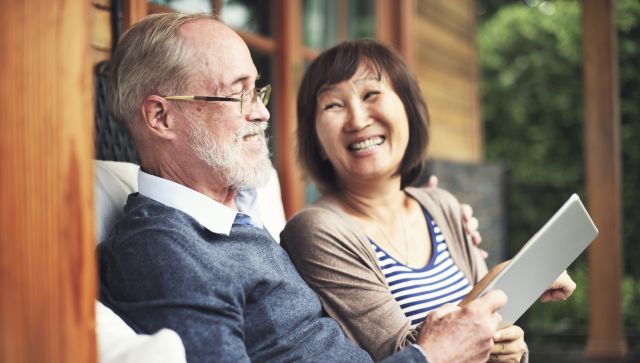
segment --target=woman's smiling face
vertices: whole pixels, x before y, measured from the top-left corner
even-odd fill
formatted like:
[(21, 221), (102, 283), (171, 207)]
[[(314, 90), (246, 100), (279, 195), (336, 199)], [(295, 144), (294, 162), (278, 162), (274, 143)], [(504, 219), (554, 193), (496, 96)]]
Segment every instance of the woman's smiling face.
[(321, 147), (321, 153), (332, 165), (339, 181), (342, 185), (376, 180), (381, 177), (390, 177), (396, 174), (404, 155), (409, 139), (409, 125), (404, 105), (385, 75), (380, 76), (365, 64), (361, 64), (350, 80), (322, 87), (318, 93), (315, 126)]

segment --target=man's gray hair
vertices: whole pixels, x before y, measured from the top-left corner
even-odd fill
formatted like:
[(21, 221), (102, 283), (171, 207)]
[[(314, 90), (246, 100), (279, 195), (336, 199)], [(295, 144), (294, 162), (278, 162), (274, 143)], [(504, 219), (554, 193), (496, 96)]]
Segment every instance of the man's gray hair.
[(107, 88), (108, 107), (116, 118), (127, 125), (131, 129), (131, 124), (137, 117), (138, 110), (143, 99), (147, 96), (153, 94), (163, 95), (178, 94), (184, 91), (193, 65), (192, 51), (179, 32), (181, 26), (190, 21), (205, 19), (217, 20), (213, 16), (202, 13), (194, 14), (165, 13), (150, 15), (138, 22), (124, 34), (116, 48), (110, 62), (110, 72)]

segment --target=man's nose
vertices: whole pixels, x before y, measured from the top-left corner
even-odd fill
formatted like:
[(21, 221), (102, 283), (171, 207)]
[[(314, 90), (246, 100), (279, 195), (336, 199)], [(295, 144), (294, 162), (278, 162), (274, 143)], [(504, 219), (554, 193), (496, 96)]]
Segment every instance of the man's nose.
[(266, 122), (270, 120), (270, 115), (269, 111), (264, 104), (260, 98), (258, 97), (252, 112), (247, 115), (247, 120), (253, 122), (262, 121)]

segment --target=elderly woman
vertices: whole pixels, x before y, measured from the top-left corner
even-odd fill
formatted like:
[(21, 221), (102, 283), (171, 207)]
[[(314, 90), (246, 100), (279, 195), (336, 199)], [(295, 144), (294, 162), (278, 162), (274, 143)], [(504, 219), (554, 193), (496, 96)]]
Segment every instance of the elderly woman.
[[(427, 108), (413, 74), (397, 53), (373, 40), (342, 43), (322, 53), (308, 68), (301, 85), (297, 101), (298, 125), (298, 153), (301, 164), (323, 194), (321, 198), (296, 215), (281, 234), (282, 244), (307, 282), (319, 295), (327, 313), (339, 322), (346, 334), (378, 360), (415, 341), (422, 323), (429, 312), (444, 304), (459, 302), (487, 271), (486, 264), (473, 244), (466, 238), (459, 202), (446, 191), (434, 188), (416, 188), (410, 186), (422, 171), (429, 139), (429, 121)], [(522, 329), (513, 325), (496, 332), (491, 361), (521, 361), (526, 351)], [(563, 285), (564, 291), (560, 297), (567, 297), (573, 289)]]

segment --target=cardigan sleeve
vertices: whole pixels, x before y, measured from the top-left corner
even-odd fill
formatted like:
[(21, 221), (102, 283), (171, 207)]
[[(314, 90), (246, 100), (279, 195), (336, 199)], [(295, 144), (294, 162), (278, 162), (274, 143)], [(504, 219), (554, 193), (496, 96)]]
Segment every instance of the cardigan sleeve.
[(366, 251), (368, 241), (364, 241), (342, 217), (330, 211), (318, 208), (308, 208), (295, 216), (287, 225), (281, 235), (281, 241), (302, 276), (319, 296), (326, 312), (339, 323), (346, 335), (368, 352), (377, 362), (408, 345), (415, 342), (418, 332), (412, 329), (402, 310), (392, 296), (371, 250)]

